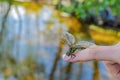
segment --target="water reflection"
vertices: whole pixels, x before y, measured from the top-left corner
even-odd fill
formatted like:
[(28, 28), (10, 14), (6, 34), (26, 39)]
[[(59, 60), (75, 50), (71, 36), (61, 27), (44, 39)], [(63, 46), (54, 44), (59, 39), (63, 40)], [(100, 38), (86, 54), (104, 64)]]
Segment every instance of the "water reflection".
[[(1, 46), (0, 45), (1, 50), (0, 57), (0, 70), (1, 68), (0, 76), (0, 80), (6, 80), (4, 79), (15, 80), (92, 80), (94, 75), (94, 71), (93, 62), (83, 63), (67, 63), (62, 60), (64, 59), (61, 59), (61, 55), (66, 52), (67, 49), (65, 45), (61, 44), (60, 40), (60, 36), (63, 30), (67, 30), (67, 29), (66, 25), (60, 22), (58, 18), (53, 16), (54, 14), (51, 8), (45, 6), (38, 12), (40, 13), (32, 13), (28, 14), (25, 10), (25, 8), (20, 6), (14, 7), (16, 6), (12, 6), (12, 8), (7, 18), (5, 26), (6, 27), (4, 31), (5, 34), (2, 35)], [(102, 63), (99, 63), (99, 67), (101, 70), (100, 74), (100, 78), (103, 80), (110, 80), (108, 76), (106, 71), (101, 71), (106, 68), (104, 68)], [(3, 19), (1, 16), (3, 16), (4, 15), (0, 14), (0, 23), (1, 24)], [(2, 27), (2, 25), (0, 25), (0, 27)], [(93, 79), (96, 80), (98, 79)]]

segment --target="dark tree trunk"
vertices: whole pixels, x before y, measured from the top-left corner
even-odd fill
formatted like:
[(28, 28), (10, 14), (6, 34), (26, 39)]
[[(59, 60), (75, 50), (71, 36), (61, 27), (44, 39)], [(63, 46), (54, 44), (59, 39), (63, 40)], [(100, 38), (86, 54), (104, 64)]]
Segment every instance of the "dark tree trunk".
[(58, 52), (55, 58), (51, 72), (49, 78), (49, 80), (54, 80), (54, 75), (56, 68), (58, 64), (58, 60), (59, 61), (61, 56), (60, 56), (62, 52), (62, 45), (60, 41), (59, 46)]

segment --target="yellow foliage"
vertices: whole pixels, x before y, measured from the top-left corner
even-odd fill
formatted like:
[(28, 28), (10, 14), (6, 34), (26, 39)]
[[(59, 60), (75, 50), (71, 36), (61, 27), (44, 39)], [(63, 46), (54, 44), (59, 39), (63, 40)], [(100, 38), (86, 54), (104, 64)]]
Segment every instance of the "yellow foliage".
[(81, 25), (80, 21), (78, 21), (75, 17), (68, 15), (70, 16), (64, 16), (60, 15), (63, 13), (59, 12), (57, 13), (59, 13), (59, 17), (60, 21), (61, 22), (66, 24), (70, 32), (72, 32), (76, 33), (80, 32), (80, 31), (82, 27), (82, 23)]
[(12, 69), (8, 68), (4, 70), (4, 74), (5, 76), (9, 76), (12, 75)]
[(39, 11), (39, 7), (36, 3), (32, 2), (31, 2), (24, 4), (24, 6), (26, 10), (28, 13), (32, 11), (33, 12), (38, 12)]
[(120, 36), (119, 35), (120, 31), (116, 31), (111, 29), (104, 29), (100, 27), (94, 25), (90, 25), (90, 34), (93, 39), (93, 41), (94, 39), (96, 43), (99, 44), (112, 44), (116, 43), (120, 41)]
[(17, 5), (22, 6), (26, 9), (27, 14), (28, 13), (33, 12), (38, 13), (38, 12), (43, 5), (45, 5), (45, 3), (43, 2), (39, 3), (33, 2), (24, 2), (26, 1), (22, 2), (18, 1), (14, 1), (14, 4), (13, 5), (19, 6)]
[(38, 79), (34, 79), (36, 78), (32, 75), (27, 75), (23, 77), (22, 80), (36, 80)]

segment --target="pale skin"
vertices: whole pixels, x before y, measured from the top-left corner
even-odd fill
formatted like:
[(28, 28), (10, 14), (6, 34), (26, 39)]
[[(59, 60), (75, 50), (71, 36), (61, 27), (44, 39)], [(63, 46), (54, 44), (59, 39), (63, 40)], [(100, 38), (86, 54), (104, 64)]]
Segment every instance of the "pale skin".
[(96, 46), (98, 45), (91, 46), (88, 48), (81, 51), (76, 50), (74, 54), (77, 56), (72, 59), (69, 59), (72, 57), (68, 56), (65, 56), (64, 59), (66, 62), (84, 62), (94, 60), (103, 61), (103, 62), (105, 65), (107, 69), (111, 74), (112, 76), (119, 80), (120, 80), (120, 43), (118, 43), (118, 44), (110, 46)]

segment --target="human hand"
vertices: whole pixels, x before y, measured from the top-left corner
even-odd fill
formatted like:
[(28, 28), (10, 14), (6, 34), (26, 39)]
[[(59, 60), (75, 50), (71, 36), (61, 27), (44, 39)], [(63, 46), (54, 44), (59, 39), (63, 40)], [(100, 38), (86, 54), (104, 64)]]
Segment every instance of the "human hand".
[(77, 51), (79, 50), (75, 51), (74, 55), (75, 53), (76, 57), (72, 58), (70, 57), (72, 56), (65, 56), (64, 59), (65, 61), (70, 62), (82, 62), (94, 60), (103, 61), (103, 62), (106, 66), (108, 70), (115, 78), (120, 79), (120, 43), (116, 44), (118, 45), (108, 46), (99, 46), (95, 45), (81, 51)]

